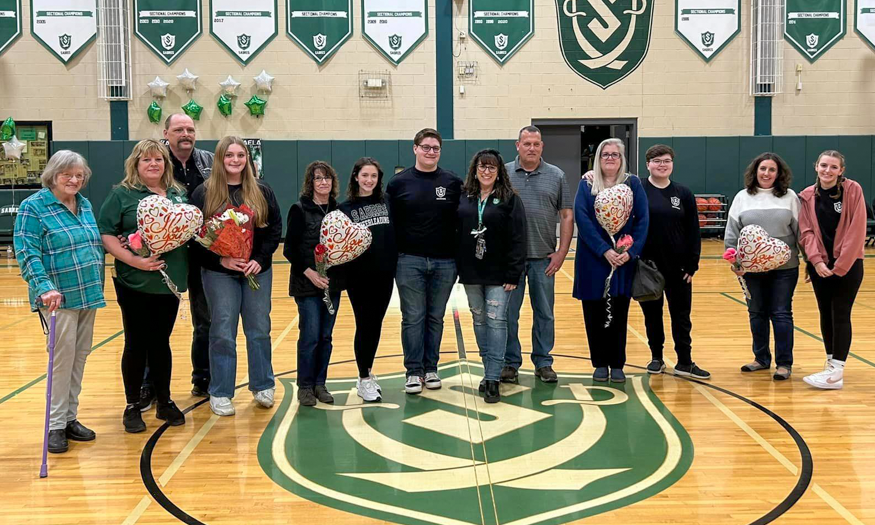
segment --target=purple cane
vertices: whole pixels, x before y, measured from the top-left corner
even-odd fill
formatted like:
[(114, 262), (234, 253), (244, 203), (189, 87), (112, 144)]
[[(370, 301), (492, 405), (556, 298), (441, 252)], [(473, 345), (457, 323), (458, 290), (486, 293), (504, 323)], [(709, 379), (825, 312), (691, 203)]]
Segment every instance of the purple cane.
[(46, 478), (48, 474), (47, 465), (47, 454), (49, 427), (51, 404), (51, 398), (53, 374), (53, 367), (55, 340), (56, 311), (52, 311), (49, 332), (49, 343), (48, 341), (49, 356), (47, 374), (46, 408), (45, 415), (44, 441), (42, 452), (42, 463), (40, 469), (40, 478)]

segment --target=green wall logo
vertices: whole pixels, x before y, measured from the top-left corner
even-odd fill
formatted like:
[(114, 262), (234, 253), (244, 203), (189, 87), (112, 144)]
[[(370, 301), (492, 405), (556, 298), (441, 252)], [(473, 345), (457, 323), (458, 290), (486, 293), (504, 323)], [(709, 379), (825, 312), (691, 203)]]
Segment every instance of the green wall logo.
[(60, 47), (64, 50), (68, 50), (71, 46), (72, 42), (72, 36), (68, 34), (64, 34), (59, 36), (59, 43)]
[(237, 41), (238, 47), (242, 50), (248, 49), (251, 43), (251, 35), (242, 34), (237, 36)]
[(638, 67), (646, 55), (649, 47), (652, 25), (652, 2), (648, 0), (615, 0), (606, 2), (602, 0), (556, 0), (560, 44), (565, 61), (578, 75), (604, 89), (622, 80)]
[(390, 35), (388, 40), (390, 45), (391, 49), (396, 50), (400, 49), (402, 42), (402, 35)]
[(629, 505), (665, 490), (683, 476), (692, 462), (693, 450), (689, 435), (649, 388), (647, 376), (631, 376), (626, 384), (618, 387), (592, 383), (591, 375), (563, 373), (557, 386), (537, 383), (531, 374), (521, 374), (521, 385), (502, 385), (502, 402), (486, 406), (476, 392), (483, 368), (456, 362), (442, 366), (443, 388), (410, 397), (403, 393), (404, 374), (381, 378), (383, 403), (365, 404), (356, 394), (355, 379), (332, 381), (336, 404), (299, 407), (294, 380), (281, 380), (286, 390), (283, 402), (259, 442), (258, 455), (263, 470), (279, 485), (306, 499), (349, 512), (398, 523), (433, 524), (515, 524), (564, 523)]
[(786, 4), (785, 27), (784, 33), (785, 39), (807, 58), (809, 62), (814, 62), (843, 37), (846, 31), (846, 9), (844, 0), (787, 0)]

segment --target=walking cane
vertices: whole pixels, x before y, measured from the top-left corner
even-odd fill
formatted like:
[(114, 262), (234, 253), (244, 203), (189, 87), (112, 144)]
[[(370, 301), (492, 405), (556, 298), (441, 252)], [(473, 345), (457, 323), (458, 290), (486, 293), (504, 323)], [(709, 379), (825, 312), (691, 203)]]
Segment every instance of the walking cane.
[(49, 356), (47, 374), (46, 408), (45, 415), (44, 440), (42, 452), (42, 463), (40, 469), (40, 478), (46, 478), (48, 474), (47, 465), (47, 455), (51, 402), (51, 398), (53, 374), (53, 369), (55, 338), (56, 313), (54, 310), (51, 315), (48, 346), (49, 350)]

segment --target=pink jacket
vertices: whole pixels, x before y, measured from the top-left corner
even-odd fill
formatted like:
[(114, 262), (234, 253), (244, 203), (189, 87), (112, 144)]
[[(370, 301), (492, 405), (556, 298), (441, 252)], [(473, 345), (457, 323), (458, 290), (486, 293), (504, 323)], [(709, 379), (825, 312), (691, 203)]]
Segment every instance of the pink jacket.
[[(843, 208), (837, 229), (834, 245), (835, 266), (832, 270), (840, 277), (845, 275), (857, 259), (864, 259), (864, 246), (867, 227), (866, 207), (862, 187), (855, 181), (845, 178), (842, 184), (843, 200)], [(829, 265), (829, 258), (824, 245), (815, 210), (815, 186), (811, 185), (799, 194), (802, 205), (800, 209), (799, 224), (800, 231), (799, 242), (808, 261), (814, 264), (821, 262)]]

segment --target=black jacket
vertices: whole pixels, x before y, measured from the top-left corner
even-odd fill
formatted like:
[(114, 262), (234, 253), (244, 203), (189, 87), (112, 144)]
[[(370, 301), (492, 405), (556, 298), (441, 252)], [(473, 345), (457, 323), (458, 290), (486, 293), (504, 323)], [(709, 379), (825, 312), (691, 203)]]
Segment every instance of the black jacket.
[[(318, 296), (324, 293), (314, 285), (303, 273), (308, 267), (317, 270), (315, 260), (314, 250), (320, 239), (321, 223), (326, 214), (338, 208), (335, 199), (330, 198), (328, 205), (320, 207), (309, 197), (301, 196), (299, 201), (291, 206), (288, 214), (287, 225), (287, 234), (284, 246), (283, 254), (291, 264), (289, 288), (289, 296), (298, 297)], [(333, 285), (332, 290), (337, 288)]]
[[(262, 228), (256, 227), (254, 231), (253, 247), (250, 259), (259, 263), (263, 272), (271, 267), (273, 254), (276, 250), (282, 237), (282, 216), (274, 193), (269, 185), (261, 180), (257, 180), (258, 185), (268, 204), (268, 214), (266, 226)], [(221, 266), (219, 256), (195, 242), (192, 254), (195, 261), (202, 267), (214, 271), (231, 274), (241, 273)], [(201, 185), (192, 194), (190, 203), (203, 211), (205, 203), (205, 186)], [(235, 206), (242, 206), (242, 185), (228, 185), (231, 203)], [(211, 217), (204, 217), (205, 222)]]
[[(190, 199), (195, 191), (210, 176), (214, 159), (214, 153), (205, 150), (193, 149), (189, 162), (184, 165), (176, 158), (168, 146), (168, 149), (174, 170), (174, 178), (186, 187), (187, 195)], [(186, 169), (193, 162), (195, 170)]]
[(477, 239), (471, 232), (478, 228), (478, 197), (462, 196), (459, 203), (458, 214), (458, 247), (456, 259), (460, 283), (486, 285), (517, 284), (524, 269), (527, 251), (526, 236), (526, 216), (522, 201), (515, 192), (509, 200), (501, 201), (491, 196), (487, 200), (483, 215), (483, 225), (487, 228), (484, 233), (486, 250), (483, 259), (476, 259), (475, 254)]

